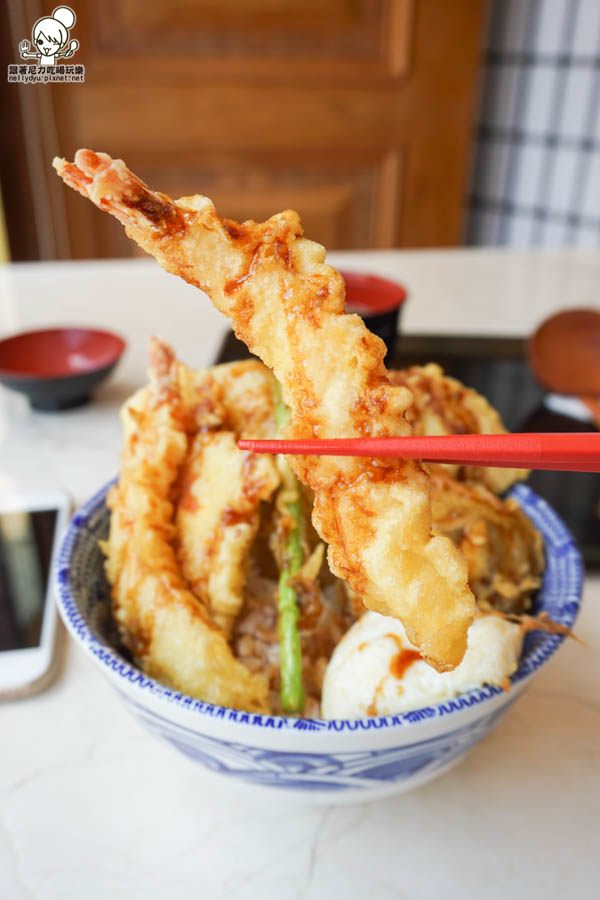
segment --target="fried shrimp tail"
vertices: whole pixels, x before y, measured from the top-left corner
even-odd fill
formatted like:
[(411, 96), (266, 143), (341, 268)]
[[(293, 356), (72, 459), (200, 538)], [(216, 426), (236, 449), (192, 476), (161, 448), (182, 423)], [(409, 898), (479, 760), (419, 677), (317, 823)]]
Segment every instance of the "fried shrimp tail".
[[(79, 150), (73, 164), (55, 159), (54, 166), (65, 181), (122, 222), (129, 236), (156, 259), (162, 267), (204, 290), (218, 309), (231, 319), (236, 334), (276, 375), (292, 417), (286, 435), (293, 438), (312, 437), (394, 436), (411, 433), (404, 414), (412, 399), (407, 387), (392, 385), (383, 363), (384, 343), (368, 331), (360, 317), (344, 314), (345, 289), (342, 277), (325, 262), (325, 248), (303, 238), (298, 215), (289, 209), (260, 224), (251, 221), (241, 224), (219, 218), (211, 201), (199, 195), (174, 201), (149, 189), (118, 160), (87, 150)], [(448, 538), (432, 535), (429, 480), (424, 468), (410, 461), (297, 457), (291, 461), (297, 476), (315, 493), (313, 524), (327, 545), (331, 571), (345, 580), (369, 608), (401, 618), (410, 639), (439, 671), (456, 667), (465, 652), (468, 628), (474, 616), (475, 602), (468, 585), (466, 563)]]
[(170, 348), (154, 339), (150, 353), (150, 385), (135, 394), (121, 412), (126, 430), (120, 480), (110, 495), (111, 522), (109, 536), (105, 546), (107, 576), (112, 588), (113, 613), (124, 641), (147, 673), (182, 691), (207, 701), (249, 710), (267, 710), (267, 681), (262, 675), (252, 673), (235, 658), (222, 631), (213, 622), (207, 609), (189, 589), (180, 572), (173, 545), (175, 537), (174, 510), (171, 498), (188, 450), (188, 436), (184, 427), (189, 411), (185, 409), (178, 383), (178, 366)]

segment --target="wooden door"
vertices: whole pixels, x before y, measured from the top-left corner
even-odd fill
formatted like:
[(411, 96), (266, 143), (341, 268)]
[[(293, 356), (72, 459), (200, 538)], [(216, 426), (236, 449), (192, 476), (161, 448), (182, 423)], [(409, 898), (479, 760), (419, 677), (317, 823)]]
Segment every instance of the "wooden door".
[[(460, 243), (485, 0), (303, 0), (302, 4), (282, 0), (72, 0), (78, 20), (72, 34), (81, 43), (75, 61), (86, 65), (85, 85), (9, 85), (31, 124), (23, 135), (35, 219), (41, 225), (39, 256), (69, 258), (124, 256), (136, 252), (116, 224), (60, 185), (48, 166), (54, 153), (70, 157), (78, 146), (88, 146), (121, 157), (153, 187), (174, 196), (201, 192), (213, 198), (220, 214), (236, 219), (262, 219), (287, 206), (299, 210), (307, 235), (333, 248), (453, 245)], [(14, 49), (39, 15), (50, 13), (36, 0), (16, 0), (10, 23)], [(9, 227), (16, 212), (7, 200)]]

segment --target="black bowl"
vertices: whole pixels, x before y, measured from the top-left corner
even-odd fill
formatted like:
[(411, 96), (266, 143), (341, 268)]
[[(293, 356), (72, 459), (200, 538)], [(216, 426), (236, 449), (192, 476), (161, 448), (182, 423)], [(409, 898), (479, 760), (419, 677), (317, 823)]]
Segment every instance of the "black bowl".
[(113, 371), (127, 344), (119, 335), (102, 330), (83, 328), (57, 328), (22, 332), (0, 341), (0, 384), (27, 396), (33, 408), (46, 411), (57, 411), (75, 408), (88, 402), (91, 392)]

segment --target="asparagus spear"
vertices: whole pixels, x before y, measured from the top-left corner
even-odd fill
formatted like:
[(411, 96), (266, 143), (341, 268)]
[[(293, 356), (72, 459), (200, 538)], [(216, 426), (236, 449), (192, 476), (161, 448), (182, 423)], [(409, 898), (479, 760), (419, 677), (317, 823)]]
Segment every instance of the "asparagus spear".
[[(298, 628), (299, 614), (297, 594), (290, 581), (301, 568), (303, 561), (302, 539), (303, 529), (303, 516), (300, 486), (285, 457), (281, 456), (278, 460), (286, 498), (285, 508), (293, 523), (287, 534), (283, 549), (283, 558), (278, 587), (278, 625), (280, 649), (280, 692), (283, 711), (289, 713), (299, 713), (303, 711), (304, 697), (302, 678), (302, 659), (300, 633)], [(278, 433), (282, 432), (289, 417), (289, 412), (282, 399), (279, 383), (275, 380), (275, 419)]]

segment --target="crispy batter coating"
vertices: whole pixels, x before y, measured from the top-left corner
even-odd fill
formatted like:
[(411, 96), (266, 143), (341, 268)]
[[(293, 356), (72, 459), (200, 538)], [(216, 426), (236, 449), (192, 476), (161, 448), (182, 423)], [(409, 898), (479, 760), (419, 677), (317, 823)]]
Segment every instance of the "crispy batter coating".
[(206, 372), (195, 372), (183, 365), (179, 365), (179, 384), (191, 415), (189, 426), (194, 436), (180, 474), (179, 494), (175, 519), (177, 535), (177, 556), (183, 575), (194, 593), (204, 604), (217, 624), (229, 636), (242, 604), (249, 552), (258, 528), (261, 501), (269, 499), (280, 483), (276, 462), (271, 457), (242, 453), (237, 448), (237, 440), (244, 435), (274, 436), (273, 380), (268, 370), (258, 361), (248, 360), (215, 367)]
[[(344, 314), (344, 285), (341, 276), (325, 263), (325, 248), (304, 239), (297, 213), (287, 210), (262, 223), (221, 221), (209, 199), (198, 195), (173, 202), (163, 194), (153, 192), (120, 161), (89, 150), (79, 150), (73, 164), (56, 158), (54, 166), (65, 182), (120, 220), (129, 236), (169, 271), (206, 291), (217, 308), (231, 319), (237, 336), (274, 371), (291, 412), (288, 437), (392, 436), (411, 433), (403, 414), (412, 400), (407, 388), (392, 385), (383, 364), (384, 343), (368, 331), (359, 316)], [(296, 475), (315, 492), (313, 524), (329, 546), (329, 565), (372, 609), (401, 618), (411, 640), (438, 670), (455, 668), (465, 652), (467, 630), (476, 610), (463, 559), (448, 538), (432, 535), (429, 483), (425, 470), (414, 461), (308, 457), (293, 460)]]
[[(411, 392), (413, 400), (405, 415), (417, 435), (437, 435), (479, 433), (484, 434), (507, 433), (499, 414), (482, 395), (446, 374), (439, 365), (431, 363), (425, 366), (415, 366), (402, 370), (389, 372), (393, 384), (407, 386)], [(481, 482), (496, 494), (502, 493), (517, 481), (525, 479), (529, 474), (527, 470), (478, 467), (438, 464), (429, 464), (432, 471), (441, 469), (461, 480)]]
[(212, 379), (220, 391), (226, 414), (228, 427), (240, 437), (270, 438), (275, 436), (276, 430), (274, 415), (274, 380), (268, 369), (259, 360), (244, 360), (216, 366), (210, 370)]
[(220, 431), (215, 433), (198, 434), (194, 439), (183, 469), (181, 493), (177, 508), (178, 558), (183, 575), (196, 595), (205, 602), (217, 624), (229, 635), (242, 605), (248, 555), (259, 525), (259, 501), (269, 499), (280, 482), (273, 459), (240, 452), (237, 448), (238, 435), (230, 431)]
[(532, 595), (539, 588), (544, 565), (542, 536), (513, 499), (502, 500), (493, 494), (483, 484), (459, 482), (439, 471), (432, 474), (432, 507), (434, 532), (448, 536), (461, 551), (468, 565), (470, 585), (475, 594), (479, 608), (484, 610), (495, 609), (505, 613), (522, 614), (531, 608)]
[(154, 340), (151, 347), (150, 386), (136, 393), (122, 410), (125, 440), (119, 484), (111, 491), (108, 504), (112, 512), (109, 537), (104, 548), (107, 556), (106, 571), (113, 590), (113, 612), (123, 638), (146, 672), (177, 689), (204, 700), (248, 710), (267, 710), (268, 681), (260, 674), (253, 674), (235, 658), (222, 631), (214, 624), (204, 606), (190, 590), (181, 574), (174, 550), (175, 538), (173, 496), (188, 449), (187, 422), (192, 412), (184, 403), (178, 380), (178, 366), (169, 348)]

